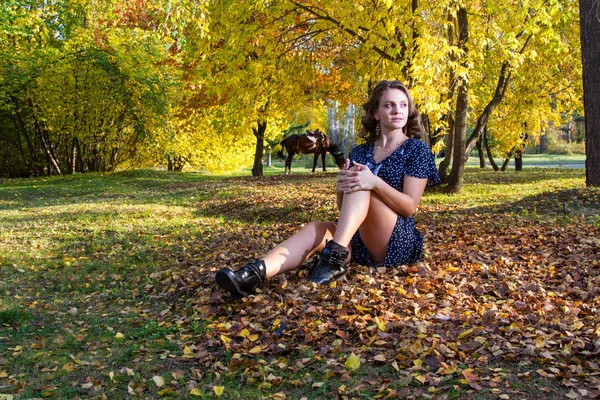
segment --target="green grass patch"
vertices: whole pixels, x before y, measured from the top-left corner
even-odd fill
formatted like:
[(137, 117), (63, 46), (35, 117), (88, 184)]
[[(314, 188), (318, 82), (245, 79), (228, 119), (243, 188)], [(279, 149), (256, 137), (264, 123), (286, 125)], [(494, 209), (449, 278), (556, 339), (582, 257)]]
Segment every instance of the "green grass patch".
[[(247, 260), (262, 255), (310, 220), (335, 220), (335, 166), (328, 173), (307, 173), (306, 160), (295, 160), (292, 176), (283, 177), (283, 163), (277, 162), (260, 178), (249, 177), (247, 171), (225, 176), (140, 170), (123, 172), (3, 181), (0, 185), (0, 393), (26, 398), (215, 398), (221, 386), (225, 399), (302, 398), (430, 398), (493, 399), (504, 393), (513, 398), (537, 398), (543, 386), (550, 398), (560, 398), (572, 389), (560, 383), (575, 379), (583, 388), (594, 375), (586, 356), (596, 354), (594, 315), (597, 269), (593, 256), (598, 249), (600, 191), (584, 187), (584, 169), (534, 168), (522, 172), (467, 168), (463, 192), (449, 196), (440, 186), (426, 192), (415, 220), (427, 243), (424, 262), (388, 271), (373, 271), (353, 265), (348, 279), (331, 288), (308, 285), (301, 270), (272, 279), (258, 295), (234, 303), (212, 284), (215, 271), (224, 266), (236, 267)], [(359, 370), (347, 370), (345, 363), (351, 352), (362, 357)], [(581, 367), (565, 373), (560, 363)], [(469, 383), (469, 370), (479, 380)], [(556, 158), (537, 161), (555, 164)]]
[(17, 326), (22, 324), (28, 321), (32, 318), (30, 314), (24, 311), (17, 309), (9, 309), (0, 311), (0, 325), (9, 326)]
[[(523, 156), (523, 167), (526, 168), (531, 167), (554, 168), (560, 167), (581, 168), (585, 168), (585, 154), (551, 154), (547, 153), (541, 154), (531, 154), (525, 153)], [(479, 166), (479, 159), (476, 151), (474, 151), (466, 164), (469, 166)], [(505, 159), (498, 158), (494, 158), (495, 163), (500, 167), (503, 163)], [(514, 169), (514, 158), (509, 161), (510, 168)], [(487, 155), (485, 161), (487, 168), (491, 168)]]

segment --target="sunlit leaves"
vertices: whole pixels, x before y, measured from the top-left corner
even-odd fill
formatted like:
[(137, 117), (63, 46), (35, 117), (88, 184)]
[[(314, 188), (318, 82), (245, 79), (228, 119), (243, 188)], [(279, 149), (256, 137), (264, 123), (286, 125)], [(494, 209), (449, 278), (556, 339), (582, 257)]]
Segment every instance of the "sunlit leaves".
[[(131, 163), (137, 154), (137, 146), (148, 145), (155, 133), (164, 130), (169, 106), (176, 98), (173, 86), (179, 75), (170, 62), (172, 56), (164, 46), (164, 36), (147, 24), (142, 27), (123, 24), (115, 2), (107, 2), (97, 7), (90, 1), (81, 2), (65, 0), (41, 4), (14, 3), (6, 26), (22, 26), (27, 35), (17, 35), (18, 29), (2, 30), (6, 36), (2, 43), (3, 49), (0, 61), (0, 73), (7, 89), (0, 98), (3, 124), (13, 126), (3, 139), (9, 143), (28, 142), (27, 148), (20, 151), (21, 163), (26, 164), (32, 174), (39, 174), (45, 166), (44, 157), (51, 156), (54, 173), (63, 173), (112, 170), (125, 162)], [(33, 33), (27, 31), (30, 23), (34, 23), (46, 36), (46, 40), (32, 40)], [(21, 76), (14, 76), (12, 70), (18, 70)]]
[[(323, 113), (326, 99), (359, 104), (364, 101), (368, 83), (383, 78), (399, 78), (407, 83), (432, 132), (447, 133), (449, 113), (454, 109), (450, 74), (469, 80), (470, 125), (474, 124), (494, 95), (502, 65), (509, 67), (511, 84), (487, 125), (501, 156), (522, 142), (523, 133), (534, 139), (550, 120), (557, 121), (563, 112), (581, 108), (580, 77), (576, 3), (529, 1), (525, 7), (509, 1), (469, 3), (468, 8), (470, 31), (468, 52), (456, 46), (456, 28), (452, 19), (457, 5), (451, 2), (359, 2), (289, 1), (263, 2), (218, 0), (203, 2), (152, 0), (120, 1), (64, 0), (25, 7), (26, 2), (9, 1), (0, 14), (0, 34), (3, 40), (2, 80), (20, 104), (16, 105), (7, 97), (0, 100), (6, 126), (20, 126), (16, 114), (24, 118), (27, 137), (16, 128), (5, 142), (35, 141), (34, 124), (45, 123), (62, 169), (73, 169), (73, 157), (81, 156), (91, 170), (98, 164), (114, 166), (156, 166), (173, 154), (186, 160), (186, 164), (213, 172), (234, 170), (252, 163), (256, 141), (251, 130), (260, 119), (268, 121), (265, 139), (274, 140), (297, 118), (314, 123)], [(34, 173), (46, 167), (42, 145), (34, 150), (13, 151), (9, 155)]]

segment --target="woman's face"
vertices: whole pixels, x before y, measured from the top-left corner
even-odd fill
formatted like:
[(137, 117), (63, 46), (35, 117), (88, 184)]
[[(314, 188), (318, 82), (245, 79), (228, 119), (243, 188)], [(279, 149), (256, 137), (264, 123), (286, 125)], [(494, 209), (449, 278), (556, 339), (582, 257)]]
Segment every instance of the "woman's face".
[(409, 102), (407, 97), (403, 91), (399, 89), (390, 88), (385, 90), (385, 91), (380, 99), (379, 106), (375, 111), (373, 115), (380, 123), (382, 133), (386, 133), (398, 129), (402, 129), (407, 123), (409, 111)]

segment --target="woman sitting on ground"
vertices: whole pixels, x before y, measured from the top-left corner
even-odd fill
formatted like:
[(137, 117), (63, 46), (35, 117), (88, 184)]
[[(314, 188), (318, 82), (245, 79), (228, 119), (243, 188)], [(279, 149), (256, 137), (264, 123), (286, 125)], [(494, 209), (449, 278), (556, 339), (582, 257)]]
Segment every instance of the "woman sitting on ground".
[(423, 246), (422, 235), (416, 230), (413, 218), (425, 188), (440, 182), (432, 153), (426, 143), (419, 140), (424, 132), (420, 115), (406, 87), (398, 81), (384, 81), (378, 83), (365, 104), (361, 135), (367, 142), (353, 148), (337, 179), (337, 203), (340, 213), (337, 223), (318, 221), (309, 222), (295, 234), (274, 248), (261, 259), (253, 260), (235, 272), (226, 267), (217, 272), (215, 279), (219, 286), (235, 295), (248, 296), (273, 276), (297, 268), (315, 253), (321, 252), (310, 273), (310, 281), (320, 284), (327, 283), (346, 275), (348, 262), (352, 260), (360, 264), (370, 266), (390, 266), (416, 263), (420, 258)]

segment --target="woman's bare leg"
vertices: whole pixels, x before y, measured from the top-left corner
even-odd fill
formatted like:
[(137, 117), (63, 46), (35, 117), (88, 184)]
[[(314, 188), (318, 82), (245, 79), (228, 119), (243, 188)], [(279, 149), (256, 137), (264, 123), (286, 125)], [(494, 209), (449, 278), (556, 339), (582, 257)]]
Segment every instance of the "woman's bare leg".
[(386, 205), (376, 194), (372, 193), (371, 195), (369, 208), (367, 216), (359, 229), (362, 240), (369, 251), (372, 261), (376, 264), (384, 263), (387, 253), (388, 245), (398, 217), (398, 214)]
[[(238, 296), (247, 296), (263, 285), (265, 280), (277, 274), (296, 268), (306, 261), (314, 252), (323, 250), (327, 240), (331, 240), (333, 246), (349, 248), (351, 238), (358, 228), (359, 232), (373, 259), (376, 263), (384, 262), (390, 237), (398, 216), (377, 196), (369, 192), (357, 192), (344, 198), (338, 225), (328, 222), (310, 222), (295, 234), (274, 248), (261, 260), (254, 260), (238, 270), (232, 271), (228, 268), (224, 268), (217, 272), (215, 279), (222, 288)], [(316, 266), (311, 275), (311, 281), (318, 283), (325, 283), (346, 273), (343, 261), (337, 258), (341, 254), (345, 254), (347, 263), (350, 258), (350, 251), (341, 253), (336, 249), (327, 255), (337, 253), (336, 259), (322, 258), (323, 263)]]
[(306, 225), (295, 234), (274, 248), (263, 258), (266, 268), (266, 277), (269, 278), (277, 274), (285, 272), (298, 267), (316, 252), (320, 252), (324, 247), (327, 240), (332, 240), (345, 247), (349, 247), (350, 240), (357, 230), (360, 230), (362, 239), (369, 251), (374, 262), (380, 263), (385, 260), (388, 244), (396, 222), (397, 214), (390, 208), (375, 194), (369, 191), (360, 191), (344, 195), (339, 218), (337, 225), (329, 222), (311, 222)]
[(266, 277), (269, 278), (277, 274), (285, 272), (296, 268), (306, 261), (311, 255), (323, 249), (327, 240), (331, 240), (336, 230), (336, 224), (329, 222), (318, 222), (314, 221), (307, 224), (292, 236), (272, 249), (263, 259), (266, 267)]
[(361, 232), (361, 237), (375, 263), (381, 263), (385, 261), (389, 241), (398, 217), (397, 213), (384, 203), (375, 193), (367, 191), (361, 191), (344, 195), (337, 228), (333, 236), (333, 240), (343, 246), (348, 247), (351, 239), (357, 230)]
[(335, 242), (345, 247), (349, 245), (351, 238), (367, 218), (371, 200), (371, 191), (359, 191), (348, 194), (344, 194), (340, 214), (335, 232), (333, 238)]

